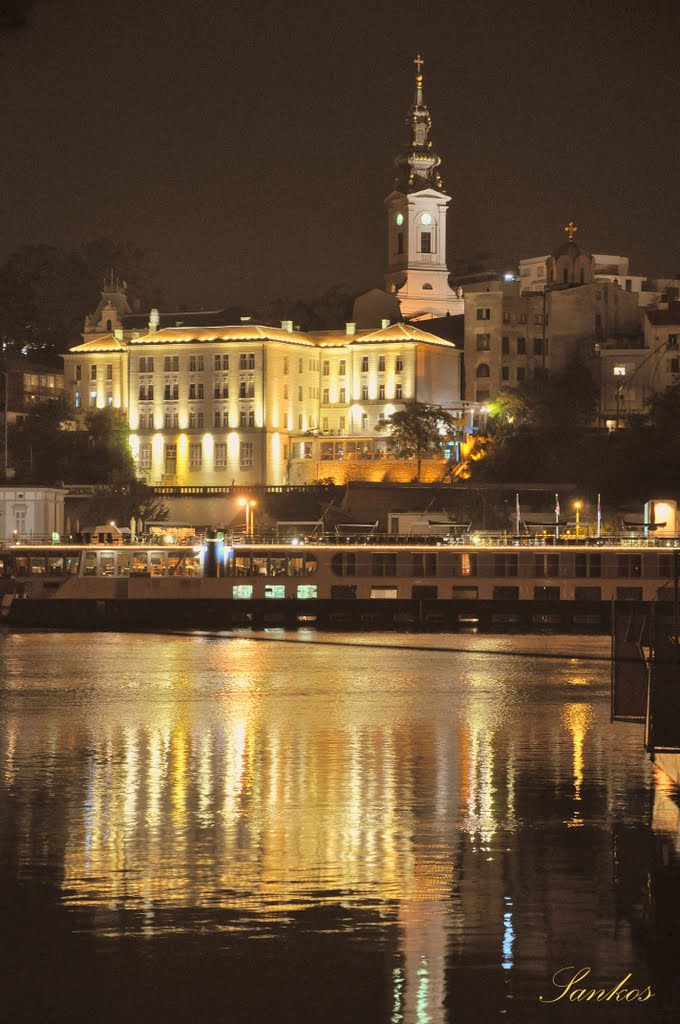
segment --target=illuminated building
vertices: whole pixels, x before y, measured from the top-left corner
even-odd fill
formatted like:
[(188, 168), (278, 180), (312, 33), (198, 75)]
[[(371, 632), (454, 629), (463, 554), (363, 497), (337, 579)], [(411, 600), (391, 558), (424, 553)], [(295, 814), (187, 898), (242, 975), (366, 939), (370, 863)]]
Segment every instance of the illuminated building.
[(353, 479), (383, 477), (399, 469), (387, 464), (387, 439), (379, 424), (410, 399), (463, 411), (460, 395), (460, 349), (453, 343), (433, 336), (412, 325), (398, 324), (359, 333), (351, 323), (344, 332), (302, 334), (285, 321), (280, 329), (246, 323), (221, 327), (170, 327), (125, 340), (110, 334), (86, 340), (65, 355), (67, 390), (78, 409), (117, 407), (129, 416), (131, 445), (140, 476), (153, 485), (208, 486), (307, 483), (328, 476), (348, 477), (347, 463), (354, 467)]
[(445, 192), (439, 169), (442, 160), (433, 149), (429, 136), (432, 122), (429, 110), (424, 101), (422, 60), (419, 56), (415, 62), (417, 67), (415, 97), (406, 119), (411, 133), (409, 144), (395, 162), (397, 173), (394, 189), (385, 200), (388, 219), (388, 262), (385, 279), (388, 292), (397, 292), (402, 315), (412, 319), (463, 313), (463, 299), (449, 286), (446, 256), (446, 216), (451, 197)]

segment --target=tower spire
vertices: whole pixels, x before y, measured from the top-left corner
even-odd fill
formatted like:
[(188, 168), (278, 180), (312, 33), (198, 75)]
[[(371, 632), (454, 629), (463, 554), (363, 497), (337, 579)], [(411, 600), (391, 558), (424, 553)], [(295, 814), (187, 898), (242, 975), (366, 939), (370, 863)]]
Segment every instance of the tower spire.
[(403, 191), (409, 192), (428, 187), (443, 189), (443, 184), (438, 168), (442, 160), (434, 151), (429, 137), (432, 121), (429, 110), (424, 101), (423, 90), (423, 70), (424, 60), (419, 52), (413, 62), (416, 66), (416, 85), (414, 102), (407, 114), (406, 123), (411, 130), (411, 139), (407, 148), (400, 154), (395, 162), (398, 174), (395, 186)]

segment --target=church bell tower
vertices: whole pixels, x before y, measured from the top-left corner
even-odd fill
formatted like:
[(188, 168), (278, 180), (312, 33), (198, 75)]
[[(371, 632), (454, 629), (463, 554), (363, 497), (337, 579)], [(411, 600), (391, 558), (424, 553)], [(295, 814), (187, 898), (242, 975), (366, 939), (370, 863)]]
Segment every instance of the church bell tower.
[(423, 59), (418, 55), (414, 61), (416, 67), (415, 98), (405, 120), (411, 136), (408, 146), (396, 159), (397, 175), (393, 192), (385, 200), (388, 219), (388, 258), (385, 278), (387, 290), (397, 294), (404, 318), (425, 318), (463, 312), (463, 300), (449, 286), (446, 259), (446, 216), (451, 197), (445, 192), (439, 169), (442, 160), (434, 150), (430, 136), (432, 120), (423, 97)]

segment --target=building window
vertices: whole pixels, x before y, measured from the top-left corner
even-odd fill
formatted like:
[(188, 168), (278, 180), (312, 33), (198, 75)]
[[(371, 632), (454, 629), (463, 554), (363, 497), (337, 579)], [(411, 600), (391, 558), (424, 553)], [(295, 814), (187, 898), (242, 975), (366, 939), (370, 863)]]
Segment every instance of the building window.
[(221, 427), (221, 411), (218, 409), (214, 411), (214, 427)]
[(175, 443), (165, 444), (165, 459), (166, 473), (170, 473), (175, 471), (177, 454), (177, 446)]
[(138, 397), (139, 401), (146, 401), (146, 388), (144, 384), (140, 384), (139, 389)]
[(363, 356), (361, 360), (361, 372), (363, 373), (368, 372), (369, 368), (369, 360), (368, 356)]
[(490, 334), (476, 334), (476, 347), (478, 351), (490, 351)]
[(346, 368), (346, 359), (341, 359), (339, 363), (339, 376), (345, 376), (347, 371)]
[(322, 400), (323, 404), (328, 404), (329, 402), (329, 389), (330, 388), (327, 387), (323, 388), (322, 396)]
[(221, 369), (221, 355), (219, 354), (215, 354), (214, 357), (214, 369), (218, 371)]
[(395, 364), (395, 373), (401, 373), (403, 370), (403, 360), (402, 356), (397, 356)]
[(288, 375), (289, 371), (289, 357), (286, 355), (283, 360), (283, 371), (284, 375)]
[(421, 253), (429, 254), (432, 250), (431, 245), (431, 232), (421, 232), (420, 239), (420, 249)]
[(526, 355), (526, 339), (523, 337), (518, 337), (517, 342), (517, 355)]
[(298, 420), (298, 429), (301, 430), (303, 429), (303, 415), (299, 413)]
[(534, 337), (533, 342), (533, 347), (534, 355), (543, 355), (543, 340), (540, 338)]
[(401, 400), (403, 396), (403, 387), (401, 383), (397, 383), (395, 387), (395, 399)]
[(486, 320), (490, 320), (490, 308), (478, 308), (476, 312), (476, 317), (478, 321)]
[(510, 337), (502, 337), (502, 355), (510, 355)]
[(527, 378), (527, 372), (523, 366), (517, 366), (517, 383), (522, 384)]
[(200, 470), (202, 467), (202, 444), (190, 444), (189, 449), (189, 466), (191, 470)]
[(215, 443), (214, 450), (214, 470), (224, 470), (227, 466), (227, 447), (226, 443), (220, 443)]
[(252, 427), (251, 428), (255, 426), (255, 417), (254, 412), (255, 411), (251, 410), (248, 413), (248, 427)]
[(192, 411), (189, 414), (189, 429), (196, 429), (196, 413)]
[(198, 412), (197, 417), (197, 427), (200, 429), (204, 427), (204, 413), (202, 412)]
[(197, 356), (193, 355), (189, 357), (189, 372), (195, 372), (196, 370), (196, 357)]
[(361, 418), (361, 422), (362, 430), (367, 430), (368, 428), (368, 414), (364, 413)]
[(346, 388), (342, 386), (339, 390), (339, 402), (343, 404), (346, 403)]
[(403, 232), (397, 232), (397, 254), (403, 254), (404, 250), (404, 239)]
[(299, 373), (303, 373), (303, 359), (299, 357), (298, 363), (298, 367)]
[(340, 416), (338, 421), (339, 425), (339, 431), (344, 434), (346, 424), (346, 420), (344, 416)]
[(240, 446), (239, 463), (241, 468), (248, 468), (253, 466), (253, 442), (240, 442)]
[(113, 364), (106, 364), (106, 379), (110, 381), (111, 380), (113, 380)]
[(139, 450), (139, 460), (138, 464), (140, 470), (150, 470), (152, 465), (152, 448), (150, 443), (141, 443)]
[(476, 372), (476, 378), (486, 378), (490, 377), (490, 370), (488, 364), (484, 363), (480, 363), (477, 367)]
[(81, 395), (79, 391), (75, 391), (75, 408), (78, 409), (81, 407)]
[(154, 372), (154, 358), (152, 357), (147, 357), (147, 372), (152, 373)]
[(329, 360), (324, 360), (322, 364), (322, 373), (324, 376), (328, 376), (330, 372), (330, 365)]
[(361, 397), (363, 401), (368, 400), (368, 387), (367, 385), (363, 385), (361, 389)]
[(90, 376), (92, 381), (96, 381), (97, 377), (97, 366), (94, 364), (91, 365), (91, 369)]
[(618, 376), (623, 377), (626, 375), (626, 367), (623, 365), (616, 365), (613, 369), (614, 376)]
[(526, 324), (528, 321), (528, 314), (526, 313), (520, 313), (519, 318), (519, 322), (522, 324)]
[(75, 380), (77, 381), (81, 381), (82, 377), (82, 367), (79, 363), (75, 367)]
[(501, 379), (504, 381), (509, 381), (509, 366), (502, 366), (501, 371)]
[(378, 372), (384, 372), (386, 368), (386, 359), (384, 355), (380, 355), (378, 359)]
[(240, 370), (245, 370), (247, 367), (247, 355), (244, 353), (240, 353), (239, 366)]
[(386, 399), (385, 398), (385, 386), (382, 382), (379, 386), (378, 391), (378, 398), (382, 400)]
[(507, 324), (511, 323), (511, 316), (509, 312), (504, 310), (503, 315), (503, 324)]
[(196, 398), (196, 386), (194, 383), (190, 383), (189, 388), (189, 400), (195, 400)]

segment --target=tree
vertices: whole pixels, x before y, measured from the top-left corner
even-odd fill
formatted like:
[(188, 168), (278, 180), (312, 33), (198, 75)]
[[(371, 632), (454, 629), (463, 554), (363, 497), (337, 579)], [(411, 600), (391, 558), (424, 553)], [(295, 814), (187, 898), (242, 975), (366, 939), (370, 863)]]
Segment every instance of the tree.
[(417, 459), (417, 480), (420, 481), (422, 459), (427, 456), (442, 455), (446, 446), (458, 435), (460, 424), (452, 414), (440, 406), (411, 401), (407, 403), (404, 409), (394, 413), (384, 421), (378, 424), (378, 429), (389, 431), (389, 436), (387, 440), (389, 450), (399, 458)]
[(94, 410), (87, 414), (84, 429), (76, 429), (75, 413), (69, 401), (61, 397), (35, 404), (23, 421), (12, 428), (10, 439), (10, 462), (14, 469), (18, 480), (46, 483), (60, 482), (117, 485), (130, 485), (135, 479), (135, 466), (128, 440), (129, 432), (127, 422), (116, 409)]

